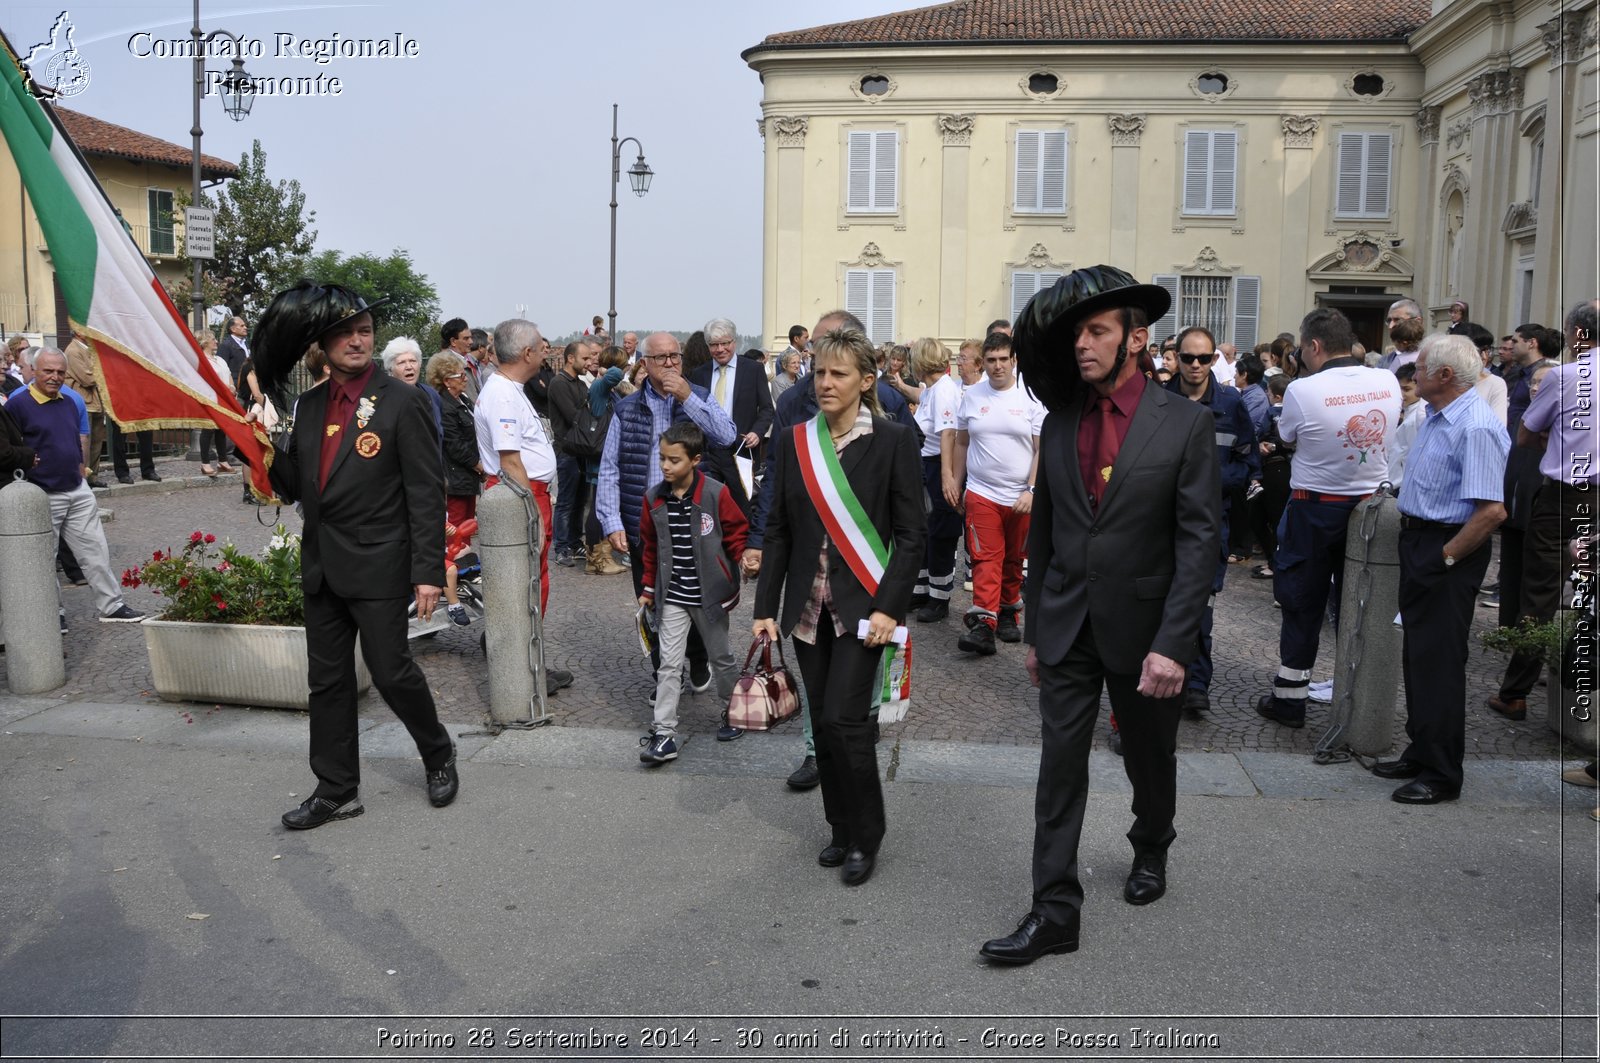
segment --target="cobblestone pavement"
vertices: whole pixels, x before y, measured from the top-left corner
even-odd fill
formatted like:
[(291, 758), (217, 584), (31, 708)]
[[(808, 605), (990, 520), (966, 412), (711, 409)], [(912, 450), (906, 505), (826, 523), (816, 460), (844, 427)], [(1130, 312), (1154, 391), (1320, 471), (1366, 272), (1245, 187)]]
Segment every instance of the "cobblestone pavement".
[[(632, 629), (632, 587), (627, 575), (601, 577), (554, 566), (546, 632), (548, 663), (574, 671), (576, 683), (549, 701), (554, 724), (642, 731), (648, 721), (651, 684)], [(909, 719), (888, 729), (885, 736), (1027, 745), (1038, 740), (1036, 697), (1024, 674), (1022, 645), (1001, 645), (998, 655), (984, 660), (957, 653), (955, 645), (968, 596), (958, 590), (950, 619), (938, 625), (914, 625), (915, 698)], [(1312, 705), (1306, 728), (1292, 732), (1255, 715), (1255, 697), (1269, 689), (1276, 662), (1278, 619), (1267, 581), (1251, 580), (1249, 565), (1230, 566), (1225, 592), (1218, 597), (1212, 710), (1203, 721), (1184, 721), (1179, 738), (1181, 750), (1311, 752), (1328, 724), (1328, 706)], [(266, 545), (274, 512), (241, 504), (238, 477), (206, 480), (196, 464), (173, 460), (158, 466), (165, 481), (99, 491), (102, 505), (115, 514), (106, 527), (116, 571), (141, 562), (155, 549), (176, 547), (196, 528), (254, 549)], [(63, 699), (123, 703), (156, 702), (139, 627), (95, 623), (87, 589), (64, 589), (71, 631), (67, 638), (69, 683), (56, 693)], [(1555, 758), (1561, 745), (1545, 723), (1542, 692), (1536, 691), (1528, 720), (1513, 724), (1494, 715), (1481, 701), (1495, 690), (1505, 657), (1477, 647), (1468, 666), (1467, 757)], [(436, 692), (442, 715), (453, 723), (485, 720), (489, 685), (476, 625), (417, 642), (418, 658)], [(710, 696), (688, 696), (681, 707), (683, 726), (687, 732), (709, 732), (719, 707)], [(736, 654), (742, 652), (750, 615), (749, 591), (732, 624)], [(1325, 631), (1315, 679), (1330, 677), (1335, 654), (1331, 632)], [(142, 587), (127, 593), (132, 607), (159, 612), (160, 598)], [(1395, 748), (1403, 744), (1404, 696), (1396, 690)], [(363, 715), (386, 715), (386, 708), (374, 692), (363, 701)], [(1494, 611), (1479, 608), (1473, 636), (1489, 627)], [(282, 520), (296, 531), (299, 517), (285, 509)], [(1103, 722), (1096, 743), (1106, 740)], [(797, 722), (781, 730), (798, 732)]]

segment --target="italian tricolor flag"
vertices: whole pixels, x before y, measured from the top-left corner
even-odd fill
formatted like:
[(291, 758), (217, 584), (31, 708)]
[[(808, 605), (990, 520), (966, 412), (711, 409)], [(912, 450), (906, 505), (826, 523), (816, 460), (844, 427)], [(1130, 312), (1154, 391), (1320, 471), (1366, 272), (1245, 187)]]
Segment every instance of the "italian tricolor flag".
[(0, 127), (45, 236), (73, 332), (96, 352), (98, 382), (107, 415), (129, 430), (219, 427), (249, 460), (253, 485), (262, 495), (273, 495), (265, 473), (273, 452), (260, 428), (247, 423), (230, 384), (220, 379), (208, 359), (202, 356), (191, 332), (80, 157), (55, 115), (31, 94), (16, 55), (7, 41), (0, 91)]

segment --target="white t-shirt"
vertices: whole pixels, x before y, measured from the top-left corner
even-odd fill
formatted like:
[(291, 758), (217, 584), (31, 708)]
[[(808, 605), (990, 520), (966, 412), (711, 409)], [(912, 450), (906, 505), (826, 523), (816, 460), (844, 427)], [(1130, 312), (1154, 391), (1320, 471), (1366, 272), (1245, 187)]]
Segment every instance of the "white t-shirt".
[(542, 423), (527, 398), (523, 387), (499, 372), (485, 380), (474, 410), (474, 418), (480, 458), (486, 473), (499, 477), (501, 470), (500, 451), (518, 450), (529, 480), (549, 482), (556, 476), (556, 458)]
[(1508, 420), (1508, 395), (1506, 385), (1502, 379), (1485, 370), (1474, 384), (1474, 388), (1503, 424)]
[(1220, 386), (1236, 387), (1237, 362), (1230, 363), (1220, 352), (1216, 352), (1211, 367), (1213, 377)]
[(931, 385), (925, 388), (918, 405), (915, 418), (924, 435), (921, 455), (925, 457), (940, 455), (941, 431), (957, 429), (956, 416), (961, 397), (960, 382), (954, 377), (947, 374)]
[(1046, 409), (1019, 386), (997, 392), (986, 378), (967, 388), (958, 408), (956, 428), (968, 432), (967, 489), (997, 504), (1008, 506), (1014, 504), (1026, 488), (1034, 454), (1033, 443), (1040, 433), (1046, 414)]
[(1297, 447), (1292, 459), (1290, 485), (1294, 489), (1331, 494), (1355, 495), (1369, 493), (1388, 477), (1388, 440), (1400, 423), (1401, 401), (1399, 384), (1391, 371), (1366, 366), (1340, 366), (1295, 379), (1287, 388), (1278, 425), (1281, 438)]

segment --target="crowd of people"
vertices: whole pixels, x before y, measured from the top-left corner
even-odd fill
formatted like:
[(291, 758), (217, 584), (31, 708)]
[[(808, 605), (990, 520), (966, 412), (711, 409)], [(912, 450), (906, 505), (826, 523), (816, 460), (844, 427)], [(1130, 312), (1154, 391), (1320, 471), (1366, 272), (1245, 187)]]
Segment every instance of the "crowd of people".
[[(799, 791), (821, 785), (830, 838), (817, 860), (854, 886), (871, 878), (887, 827), (874, 750), (885, 653), (917, 630), (918, 653), (938, 653), (958, 577), (971, 596), (949, 650), (976, 660), (1019, 642), (1040, 697), (1044, 741), (1034, 856), (1035, 904), (1014, 933), (983, 945), (991, 962), (1022, 963), (1078, 945), (1077, 843), (1086, 799), (1086, 759), (1103, 689), (1111, 694), (1110, 734), (1134, 788), (1133, 862), (1124, 897), (1141, 905), (1163, 895), (1174, 810), (1178, 721), (1212, 712), (1213, 607), (1232, 565), (1270, 582), (1279, 615), (1279, 663), (1253, 710), (1280, 727), (1301, 728), (1332, 685), (1313, 681), (1323, 623), (1338, 623), (1350, 515), (1380, 490), (1397, 496), (1407, 748), (1373, 768), (1408, 805), (1455, 800), (1463, 789), (1468, 633), (1480, 594), (1502, 625), (1554, 616), (1574, 557), (1593, 565), (1592, 341), (1599, 303), (1580, 302), (1557, 329), (1526, 322), (1498, 338), (1456, 303), (1448, 327), (1430, 332), (1419, 304), (1402, 298), (1388, 308), (1384, 349), (1365, 350), (1340, 310), (1312, 309), (1293, 330), (1244, 352), (1199, 324), (1156, 338), (1170, 295), (1106, 265), (1075, 271), (1032, 301), (1016, 325), (998, 319), (953, 351), (937, 338), (875, 346), (862, 322), (843, 310), (790, 329), (783, 352), (740, 351), (737, 326), (720, 316), (683, 342), (667, 331), (611, 339), (601, 321), (557, 352), (534, 323), (517, 317), (483, 330), (458, 317), (442, 324), (435, 353), (404, 336), (373, 352), (374, 305), (340, 287), (304, 284), (279, 295), (252, 335), (243, 317), (195, 342), (253, 419), (274, 432), (273, 489), (304, 510), (307, 629), (314, 629), (312, 761), (318, 789), (283, 821), (300, 829), (359, 814), (351, 650), (358, 632), (379, 689), (416, 738), (434, 804), (449, 804), (459, 787), (454, 752), (403, 635), (407, 607), (425, 620), (440, 603), (461, 624), (453, 561), (470, 540), (481, 492), (505, 480), (532, 498), (546, 530), (538, 566), (545, 609), (553, 565), (602, 577), (626, 574), (651, 639), (652, 697), (639, 760), (655, 767), (677, 759), (685, 729), (680, 690), (717, 691), (709, 727), (725, 743), (742, 736), (725, 712), (737, 673), (728, 621), (746, 581), (755, 583), (752, 638), (791, 639), (800, 668), (805, 755), (786, 783)], [(6, 350), (3, 461), (48, 491), (65, 562), (93, 588), (102, 620), (141, 620), (119, 597), (90, 489), (106, 426), (88, 351), (10, 344)], [(1506, 719), (1523, 720), (1544, 660), (1517, 654), (1486, 706)], [(274, 400), (302, 363), (315, 385), (299, 397), (286, 435)], [(201, 435), (202, 474), (234, 472), (224, 437)], [(547, 670), (550, 694), (575, 681), (568, 671)], [(1498, 581), (1483, 584), (1500, 535)], [(1565, 778), (1594, 787), (1594, 765)]]

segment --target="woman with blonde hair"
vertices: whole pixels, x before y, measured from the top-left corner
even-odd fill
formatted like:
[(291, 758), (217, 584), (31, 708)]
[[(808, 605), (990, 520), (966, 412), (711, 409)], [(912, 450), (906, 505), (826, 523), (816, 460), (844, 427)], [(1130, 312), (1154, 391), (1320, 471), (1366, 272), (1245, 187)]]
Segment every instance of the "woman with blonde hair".
[(862, 331), (833, 329), (814, 341), (812, 374), (820, 413), (774, 438), (773, 489), (751, 632), (776, 641), (785, 633), (791, 635), (808, 696), (830, 842), (816, 857), (821, 867), (841, 867), (843, 883), (857, 886), (870, 878), (885, 831), (884, 807), (869, 711), (885, 653), (905, 619), (923, 553), (926, 528), (915, 437), (911, 429), (882, 418), (877, 400), (873, 348)]
[[(206, 477), (215, 478), (219, 472), (231, 474), (236, 470), (227, 460), (231, 445), (223, 431), (219, 428), (200, 430), (201, 471)], [(203, 355), (208, 359), (220, 380), (230, 381), (231, 374), (226, 362), (217, 352), (219, 344), (216, 336), (210, 329), (199, 329), (194, 335)], [(211, 456), (214, 449), (218, 459), (217, 465), (213, 466)]]

